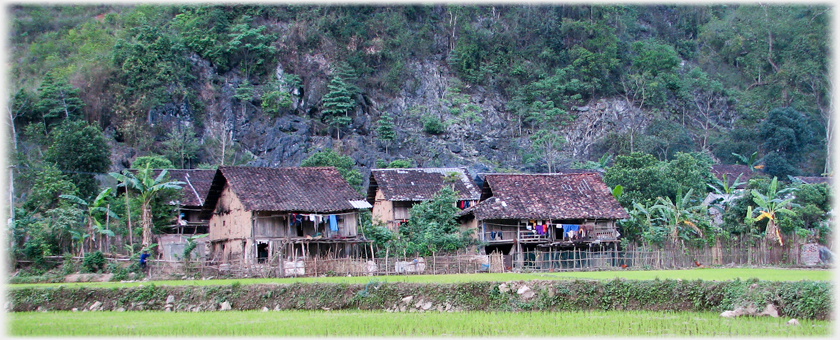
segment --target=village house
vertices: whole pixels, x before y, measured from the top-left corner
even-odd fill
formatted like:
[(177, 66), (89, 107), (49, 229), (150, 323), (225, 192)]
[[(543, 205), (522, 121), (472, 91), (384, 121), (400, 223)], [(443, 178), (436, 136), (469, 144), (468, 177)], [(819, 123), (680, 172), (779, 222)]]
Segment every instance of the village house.
[[(207, 195), (216, 170), (208, 169), (167, 169), (167, 181), (177, 181), (185, 183), (181, 186), (181, 198), (177, 201), (167, 202), (171, 205), (178, 207), (177, 215), (171, 224), (164, 227), (162, 233), (155, 236), (159, 251), (160, 259), (167, 261), (179, 261), (183, 255), (183, 250), (187, 243), (187, 237), (194, 235), (208, 234), (208, 220), (201, 216), (204, 199)], [(204, 258), (206, 239), (196, 239), (198, 244), (192, 254), (196, 258)], [(153, 169), (150, 174), (155, 178), (159, 175), (162, 169)], [(131, 170), (136, 176), (137, 170)]]
[[(380, 223), (386, 226), (391, 230), (398, 231), (400, 225), (406, 223), (410, 217), (409, 211), (413, 205), (431, 199), (445, 186), (451, 186), (457, 194), (457, 204), (459, 208), (466, 209), (476, 204), (480, 196), (480, 192), (467, 173), (466, 168), (399, 168), (395, 169), (372, 169), (368, 188), (367, 201), (373, 206), (372, 213), (373, 223)], [(471, 226), (462, 224), (462, 230)]]
[(497, 252), (507, 255), (520, 254), (537, 250), (550, 251), (588, 247), (592, 245), (614, 247), (620, 237), (615, 221), (630, 217), (612, 195), (611, 191), (603, 182), (598, 172), (569, 170), (563, 173), (541, 174), (485, 174), (479, 203), (461, 212), (461, 219), (477, 221), (480, 240), (486, 243), (485, 254)]
[(341, 176), (334, 167), (269, 168), (221, 166), (216, 172), (204, 205), (203, 215), (209, 217), (209, 241), (212, 245), (212, 261), (222, 263), (241, 261), (262, 263), (269, 259), (306, 257), (320, 255), (341, 257), (357, 254), (367, 241), (358, 233), (359, 211), (372, 207)]

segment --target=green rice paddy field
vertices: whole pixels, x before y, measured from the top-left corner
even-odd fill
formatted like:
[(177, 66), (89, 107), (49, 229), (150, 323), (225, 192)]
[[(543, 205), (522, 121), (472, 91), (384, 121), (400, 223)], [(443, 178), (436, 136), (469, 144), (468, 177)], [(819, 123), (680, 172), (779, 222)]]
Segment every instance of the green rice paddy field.
[(548, 337), (553, 336), (743, 336), (779, 337), (826, 336), (832, 335), (832, 323), (825, 321), (801, 320), (800, 326), (788, 326), (786, 318), (722, 318), (714, 313), (613, 311), (609, 312), (553, 312), (497, 313), (475, 312), (445, 313), (392, 313), (372, 311), (230, 311), (226, 312), (196, 313), (134, 312), (47, 312), (10, 313), (9, 335), (16, 336), (290, 336), (296, 337), (313, 336), (379, 336), (394, 337), (417, 336), (516, 336)]
[[(746, 336), (775, 337), (830, 336), (833, 332), (833, 321), (799, 320), (800, 326), (785, 325), (789, 318), (722, 318), (716, 313), (624, 311), (531, 312), (388, 313), (383, 311), (343, 310), (339, 311), (237, 311), (190, 313), (142, 312), (20, 312), (6, 314), (8, 335), (19, 336), (289, 336), (295, 337), (312, 336), (379, 336), (394, 337), (417, 336), (531, 336), (538, 337), (561, 336), (622, 336), (641, 337), (664, 336)], [(155, 281), (155, 285), (229, 285), (235, 282), (242, 284), (312, 282), (339, 283), (367, 283), (373, 280), (384, 282), (449, 283), (476, 281), (560, 280), (588, 279), (605, 280), (620, 278), (637, 280), (670, 279), (716, 281), (753, 279), (779, 281), (829, 281), (833, 279), (833, 270), (819, 270), (748, 268), (704, 268), (691, 270), (578, 272), (387, 276), (369, 277), (335, 277), (260, 279), (230, 279)], [(7, 288), (74, 286), (109, 287), (132, 287), (151, 282), (128, 282), (39, 284), (7, 284)]]
[[(623, 271), (560, 272), (556, 273), (490, 273), (439, 275), (398, 275), (392, 276), (324, 277), (282, 278), (260, 279), (226, 279), (153, 281), (157, 285), (228, 285), (234, 282), (242, 284), (312, 282), (363, 284), (375, 280), (382, 282), (450, 283), (477, 281), (494, 281), (498, 282), (524, 280), (562, 280), (585, 279), (608, 280), (619, 278), (636, 280), (671, 279), (694, 280), (700, 279), (706, 281), (746, 280), (753, 278), (771, 281), (798, 281), (802, 280), (821, 281), (833, 280), (833, 271), (827, 270), (759, 268), (700, 268), (683, 270)], [(81, 285), (96, 287), (131, 287), (150, 283), (146, 282), (85, 282), (83, 283), (37, 284), (17, 284), (6, 286), (12, 288), (71, 286)]]

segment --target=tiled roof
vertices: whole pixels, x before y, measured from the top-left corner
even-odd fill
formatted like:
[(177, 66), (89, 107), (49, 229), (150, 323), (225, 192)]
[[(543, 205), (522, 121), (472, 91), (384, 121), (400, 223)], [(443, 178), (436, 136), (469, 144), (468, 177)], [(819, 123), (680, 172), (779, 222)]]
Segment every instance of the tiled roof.
[[(744, 184), (737, 185), (736, 189), (742, 189), (746, 188), (747, 183), (753, 174), (753, 172), (748, 165), (744, 165), (719, 164), (711, 166), (711, 172), (718, 180), (723, 180), (723, 175), (726, 174), (728, 186), (732, 186), (737, 179)], [(738, 179), (738, 175), (742, 176)]]
[[(386, 200), (393, 201), (418, 201), (429, 200), (445, 185), (453, 185), (453, 189), (457, 192), (459, 200), (479, 200), (480, 192), (467, 173), (465, 168), (400, 168), (398, 169), (372, 169), (368, 197), (369, 202), (373, 201), (377, 188), (382, 190)], [(446, 176), (451, 173), (457, 174), (456, 180), (447, 182)]]
[[(201, 207), (206, 198), (216, 171), (211, 169), (167, 169), (169, 181), (178, 181), (186, 183), (182, 187), (183, 196), (180, 203), (181, 206), (190, 207)], [(160, 169), (154, 169), (151, 174), (156, 178), (162, 170)], [(137, 169), (131, 169), (130, 171), (136, 175)]]
[(620, 219), (629, 217), (625, 210), (620, 206), (597, 173), (569, 173), (565, 174), (486, 174), (484, 188), (492, 193), (491, 197), (462, 212), (462, 214), (474, 213), (478, 220), (496, 219)]
[(354, 204), (350, 201), (364, 201), (364, 197), (352, 188), (333, 167), (301, 167), (279, 168), (251, 167), (223, 167), (216, 172), (204, 209), (213, 209), (226, 182), (248, 211), (304, 212), (327, 213), (360, 209), (359, 203)]
[[(215, 170), (209, 169), (171, 169), (167, 171), (171, 180), (187, 183), (182, 186), (183, 197), (181, 201), (181, 206), (186, 206), (201, 207), (210, 189), (213, 178), (215, 174)], [(155, 177), (159, 174), (160, 170), (155, 170)]]

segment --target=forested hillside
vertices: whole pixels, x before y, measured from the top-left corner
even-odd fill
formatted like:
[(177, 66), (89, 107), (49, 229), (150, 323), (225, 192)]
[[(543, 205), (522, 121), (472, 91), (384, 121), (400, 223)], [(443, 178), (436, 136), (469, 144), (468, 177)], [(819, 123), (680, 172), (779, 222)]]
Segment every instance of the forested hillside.
[(465, 6), (439, 4), (408, 6), (109, 5), (79, 6), (10, 5), (9, 113), (12, 122), (9, 160), (14, 166), (14, 203), (26, 211), (58, 214), (59, 195), (68, 192), (90, 201), (100, 189), (94, 175), (125, 169), (142, 156), (179, 168), (212, 168), (220, 165), (297, 166), (318, 152), (329, 149), (349, 158), (365, 184), (368, 169), (392, 163), (414, 166), (466, 166), (473, 175), (486, 172), (551, 172), (564, 167), (612, 167), (612, 159), (650, 154), (645, 164), (669, 164), (689, 154), (695, 164), (757, 164), (765, 173), (787, 181), (787, 175), (819, 176), (831, 172), (828, 160), (831, 122), (829, 64), (830, 7), (821, 5), (728, 5), (682, 6), (581, 5)]

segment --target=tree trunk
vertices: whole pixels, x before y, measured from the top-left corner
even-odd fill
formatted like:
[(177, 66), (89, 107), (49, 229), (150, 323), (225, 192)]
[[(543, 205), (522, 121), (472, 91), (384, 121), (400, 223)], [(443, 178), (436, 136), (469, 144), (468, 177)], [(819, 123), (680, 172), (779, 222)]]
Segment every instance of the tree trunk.
[(142, 223), (142, 245), (144, 248), (151, 244), (152, 238), (152, 219), (151, 208), (149, 203), (143, 203)]
[(128, 232), (129, 242), (129, 246), (133, 246), (133, 238), (132, 234), (133, 234), (131, 226), (130, 209), (129, 199), (128, 192), (129, 194), (129, 189), (126, 182), (126, 190), (125, 194), (126, 202), (126, 215)]

